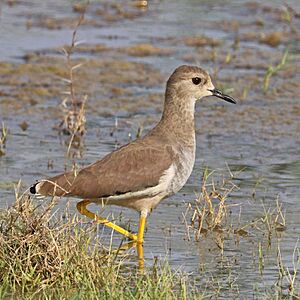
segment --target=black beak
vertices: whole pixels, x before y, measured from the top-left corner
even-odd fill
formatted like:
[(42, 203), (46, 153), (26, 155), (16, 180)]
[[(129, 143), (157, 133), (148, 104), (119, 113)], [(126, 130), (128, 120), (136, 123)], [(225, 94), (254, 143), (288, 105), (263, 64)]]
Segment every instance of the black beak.
[(231, 97), (223, 93), (219, 90), (217, 89), (213, 89), (215, 90), (210, 90), (208, 91), (212, 92), (213, 96), (215, 96), (224, 100), (231, 103), (236, 104), (236, 101)]

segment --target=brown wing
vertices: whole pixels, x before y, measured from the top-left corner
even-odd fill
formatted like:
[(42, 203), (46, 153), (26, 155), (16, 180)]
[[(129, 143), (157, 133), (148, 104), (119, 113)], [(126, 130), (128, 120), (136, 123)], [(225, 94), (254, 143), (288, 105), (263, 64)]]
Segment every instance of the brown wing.
[(38, 192), (42, 194), (53, 195), (67, 195), (93, 199), (137, 191), (157, 185), (161, 176), (170, 166), (172, 162), (173, 154), (172, 148), (161, 141), (152, 143), (151, 138), (146, 140), (137, 140), (109, 154), (99, 161), (81, 170), (76, 176), (71, 172), (54, 177), (48, 180), (57, 184), (54, 193), (53, 184), (44, 183), (41, 187)]

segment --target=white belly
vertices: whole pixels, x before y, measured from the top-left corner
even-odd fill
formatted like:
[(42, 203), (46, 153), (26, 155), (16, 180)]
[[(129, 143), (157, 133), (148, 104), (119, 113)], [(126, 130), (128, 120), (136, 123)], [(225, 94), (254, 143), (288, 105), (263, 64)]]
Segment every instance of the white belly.
[(190, 176), (192, 172), (194, 166), (195, 158), (195, 151), (191, 151), (190, 149), (187, 151), (183, 151), (179, 153), (178, 157), (178, 161), (174, 163), (175, 173), (173, 179), (171, 180), (169, 190), (170, 190), (170, 194), (178, 192), (185, 184)]

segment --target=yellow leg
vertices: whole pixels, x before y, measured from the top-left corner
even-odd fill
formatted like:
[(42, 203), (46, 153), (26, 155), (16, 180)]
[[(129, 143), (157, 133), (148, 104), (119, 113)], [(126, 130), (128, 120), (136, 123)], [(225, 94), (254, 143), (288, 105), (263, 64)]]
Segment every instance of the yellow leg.
[[(83, 200), (78, 203), (77, 204), (77, 210), (82, 214), (94, 220), (98, 223), (102, 224), (111, 228), (123, 235), (129, 238), (134, 241), (136, 241), (138, 240), (138, 236), (129, 232), (123, 228), (113, 223), (108, 220), (97, 215), (87, 209), (87, 205), (91, 204), (92, 202), (89, 200)], [(142, 239), (143, 237), (143, 232), (142, 234)]]
[(144, 266), (145, 262), (144, 257), (143, 244), (139, 243), (138, 242), (136, 248), (137, 246), (138, 258), (138, 267), (140, 271), (143, 271), (144, 270)]
[(137, 239), (137, 243), (138, 243), (142, 244), (143, 242), (144, 233), (145, 229), (147, 214), (141, 213), (139, 224)]
[(138, 259), (139, 269), (142, 270), (144, 269), (144, 257), (143, 244), (143, 240), (146, 222), (147, 215), (147, 211), (142, 211), (141, 214), (139, 224), (139, 226), (137, 238), (137, 249)]

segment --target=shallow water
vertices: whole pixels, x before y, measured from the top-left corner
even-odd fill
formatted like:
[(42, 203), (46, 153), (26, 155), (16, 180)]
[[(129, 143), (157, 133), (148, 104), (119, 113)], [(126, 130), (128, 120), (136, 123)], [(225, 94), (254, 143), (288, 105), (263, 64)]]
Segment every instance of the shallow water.
[[(124, 95), (110, 95), (96, 87), (97, 82), (93, 82), (85, 89), (91, 92), (88, 102), (87, 129), (84, 141), (83, 157), (77, 160), (78, 164), (85, 165), (113, 150), (119, 145), (129, 141), (129, 134), (134, 135), (139, 126), (144, 124), (144, 132), (150, 129), (159, 118), (163, 98), (164, 82), (175, 67), (184, 63), (199, 64), (212, 72), (222, 64), (228, 52), (233, 51), (235, 56), (232, 63), (224, 64), (214, 81), (226, 88), (232, 88), (231, 96), (242, 99), (244, 88), (250, 86), (245, 98), (235, 106), (210, 98), (198, 103), (196, 111), (197, 145), (197, 158), (192, 175), (183, 189), (173, 197), (164, 200), (149, 218), (145, 242), (146, 262), (151, 265), (153, 257), (166, 257), (173, 267), (182, 267), (209, 289), (215, 290), (210, 284), (212, 277), (220, 283), (220, 298), (260, 298), (260, 293), (267, 289), (273, 290), (278, 277), (277, 262), (277, 246), (279, 242), (284, 264), (291, 268), (293, 251), (300, 235), (300, 201), (299, 197), (300, 175), (300, 120), (299, 75), (300, 59), (299, 16), (292, 20), (298, 32), (286, 35), (276, 48), (255, 39), (240, 39), (239, 49), (234, 52), (231, 47), (238, 33), (241, 37), (246, 32), (290, 32), (290, 25), (280, 19), (283, 5), (280, 1), (264, 1), (264, 6), (241, 1), (159, 1), (149, 4), (148, 10), (133, 18), (111, 21), (103, 20), (92, 12), (99, 2), (92, 2), (87, 17), (100, 23), (80, 27), (78, 35), (87, 44), (104, 44), (114, 50), (102, 53), (79, 53), (76, 57), (101, 60), (108, 58), (132, 61), (147, 65), (161, 73), (161, 79), (157, 79), (154, 84), (141, 83), (121, 84), (132, 93), (128, 101), (141, 100), (131, 106), (113, 106), (119, 101), (123, 101)], [(0, 121), (4, 121), (9, 130), (5, 157), (0, 157), (0, 207), (5, 208), (14, 201), (13, 184), (21, 179), (25, 188), (37, 179), (63, 171), (65, 165), (71, 166), (71, 162), (66, 157), (66, 148), (53, 128), (60, 120), (56, 110), (61, 98), (59, 94), (54, 94), (32, 108), (26, 103), (10, 108), (4, 102), (6, 96), (0, 95)], [(262, 232), (253, 230), (247, 237), (225, 236), (223, 253), (211, 237), (203, 238), (198, 242), (187, 240), (183, 216), (187, 203), (195, 200), (200, 190), (202, 174), (205, 167), (216, 170), (216, 174), (229, 175), (228, 169), (242, 172), (233, 180), (240, 188), (229, 195), (228, 203), (232, 206), (230, 216), (237, 224), (241, 210), (241, 223), (245, 224), (263, 215), (263, 207), (276, 209), (276, 198), (282, 203), (286, 216), (286, 230), (277, 236), (273, 236), (271, 246), (267, 247), (268, 239)], [(0, 61), (20, 65), (25, 63), (23, 57), (30, 52), (38, 51), (53, 57), (52, 48), (60, 48), (71, 40), (72, 29), (63, 23), (61, 29), (50, 29), (41, 26), (39, 16), (61, 18), (76, 17), (69, 4), (58, 1), (23, 1), (12, 6), (3, 3), (1, 8), (0, 31), (1, 36)], [(268, 64), (278, 63), (286, 46), (290, 48), (290, 65), (271, 79), (271, 91), (265, 96), (261, 89), (261, 81)], [(145, 43), (172, 50), (172, 54), (165, 56), (130, 56), (114, 49)], [(186, 38), (202, 34), (223, 42), (215, 48), (218, 53), (216, 61), (212, 61), (208, 56), (215, 49), (209, 46), (193, 47), (184, 42)], [(137, 221), (137, 213), (122, 209), (122, 221), (127, 222), (129, 218), (134, 225)], [(259, 273), (258, 262), (258, 243), (264, 246), (264, 270)], [(100, 112), (107, 102), (100, 102), (108, 97), (113, 104), (106, 107), (110, 114)], [(289, 5), (299, 13), (300, 7), (298, 1), (288, 1)], [(30, 83), (30, 78), (21, 86), (9, 87), (9, 91), (20, 90)], [(108, 209), (104, 212), (118, 216), (121, 210), (117, 208)], [(147, 103), (147, 95), (155, 95), (154, 105)], [(30, 126), (23, 132), (19, 126), (25, 120)], [(0, 84), (0, 92), (8, 89), (3, 80)], [(233, 289), (228, 288), (230, 278), (234, 279)], [(239, 22), (238, 31), (233, 24), (227, 24), (231, 21)], [(117, 119), (119, 125), (111, 136)], [(53, 161), (53, 166), (47, 169), (48, 161)], [(60, 208), (65, 205), (66, 200), (61, 200)], [(118, 82), (109, 82), (113, 86), (118, 86)], [(30, 20), (31, 28), (25, 27)], [(254, 54), (254, 60), (248, 58)], [(255, 198), (251, 197), (255, 189)], [(70, 200), (75, 210), (74, 201)], [(287, 292), (287, 285), (282, 289)]]

